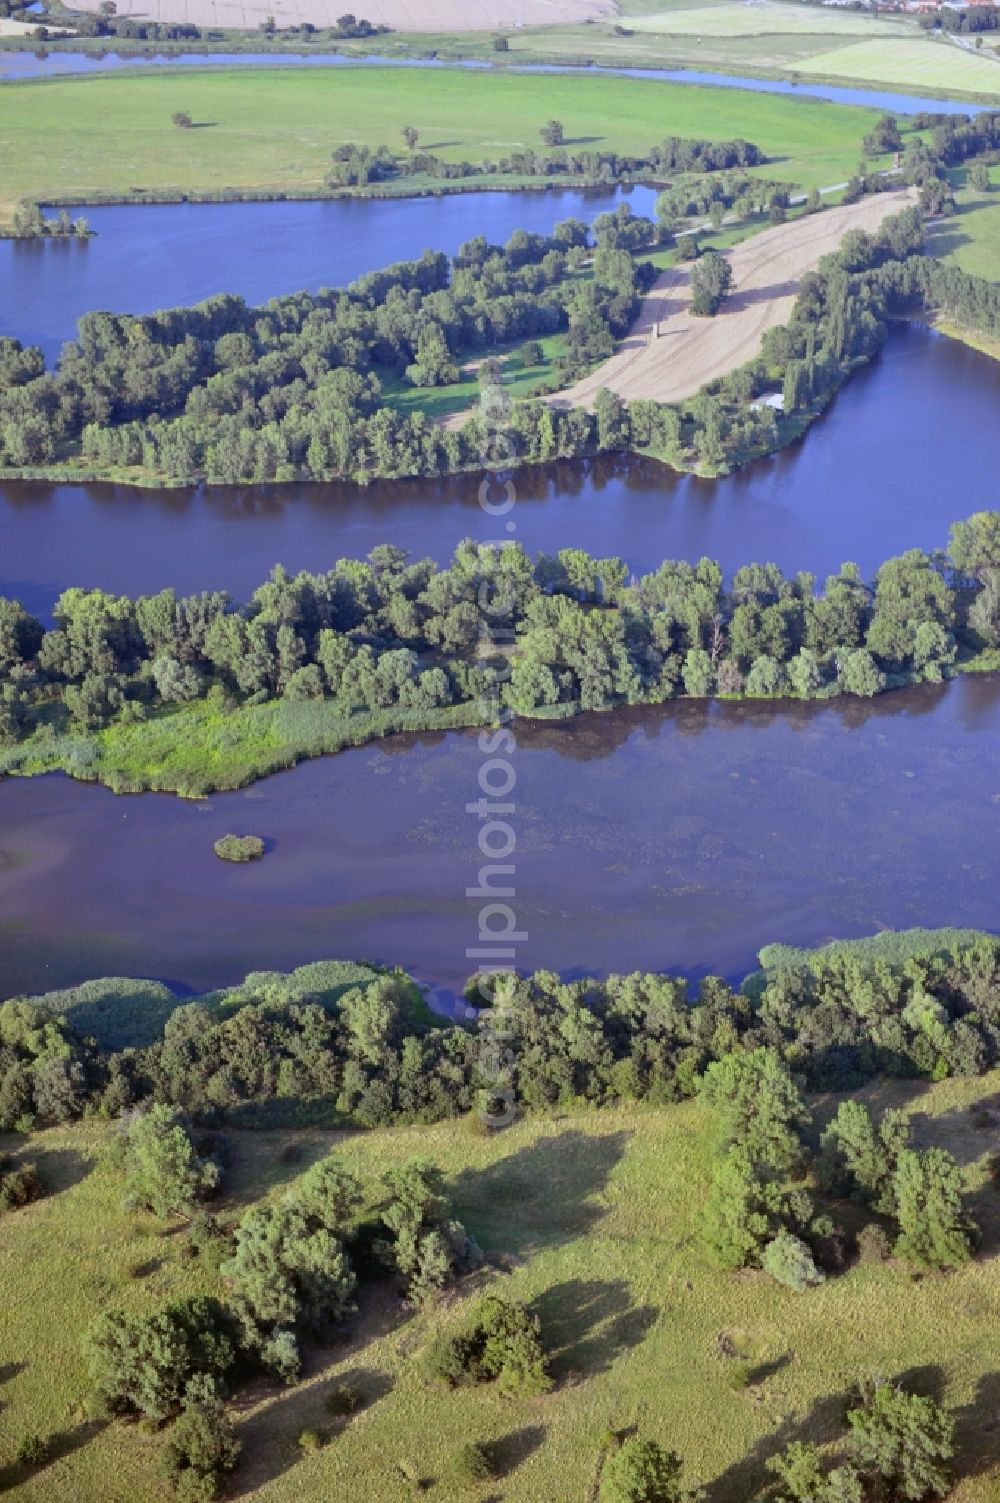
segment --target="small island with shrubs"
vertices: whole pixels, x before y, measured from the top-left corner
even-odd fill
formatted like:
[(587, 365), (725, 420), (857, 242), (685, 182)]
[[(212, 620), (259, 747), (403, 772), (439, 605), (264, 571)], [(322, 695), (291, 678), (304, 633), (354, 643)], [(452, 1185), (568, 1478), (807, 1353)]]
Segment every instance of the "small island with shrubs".
[(236, 863), (245, 863), (262, 859), (265, 853), (265, 841), (258, 836), (241, 836), (227, 834), (214, 842), (214, 851), (219, 858), (225, 861)]

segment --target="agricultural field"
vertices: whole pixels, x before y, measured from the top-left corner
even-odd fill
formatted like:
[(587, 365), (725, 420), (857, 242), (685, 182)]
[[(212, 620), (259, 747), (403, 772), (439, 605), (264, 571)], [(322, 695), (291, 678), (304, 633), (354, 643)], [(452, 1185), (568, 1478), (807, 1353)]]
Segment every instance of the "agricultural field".
[[(602, 1433), (634, 1427), (682, 1453), (687, 1481), (706, 1484), (709, 1503), (735, 1503), (762, 1482), (765, 1461), (792, 1439), (830, 1440), (840, 1431), (843, 1398), (860, 1376), (879, 1370), (935, 1395), (957, 1413), (956, 1503), (988, 1503), (1000, 1482), (995, 1441), (998, 1383), (995, 1331), (1000, 1312), (1000, 1197), (988, 1174), (1000, 1073), (974, 1080), (876, 1084), (859, 1094), (875, 1109), (904, 1104), (913, 1114), (918, 1144), (947, 1146), (963, 1166), (968, 1205), (985, 1230), (978, 1257), (958, 1273), (912, 1280), (894, 1263), (857, 1267), (804, 1294), (781, 1288), (762, 1274), (722, 1275), (705, 1259), (698, 1226), (710, 1168), (706, 1118), (698, 1104), (576, 1112), (524, 1121), (498, 1136), (479, 1137), (464, 1123), (340, 1135), (313, 1130), (227, 1133), (229, 1162), (219, 1216), (231, 1223), (255, 1200), (282, 1192), (310, 1163), (332, 1151), (366, 1183), (415, 1154), (442, 1167), (456, 1213), (483, 1245), (492, 1268), (428, 1314), (413, 1315), (380, 1285), (370, 1292), (339, 1345), (311, 1352), (304, 1381), (291, 1390), (263, 1384), (239, 1392), (232, 1410), (244, 1451), (230, 1494), (267, 1503), (324, 1497), (343, 1503), (397, 1503), (407, 1493), (396, 1464), (431, 1486), (412, 1493), (451, 1503), (485, 1494), (447, 1479), (452, 1456), (470, 1438), (489, 1445), (502, 1473), (488, 1495), (506, 1503), (546, 1503), (590, 1497)], [(5, 1292), (0, 1327), (4, 1357), (0, 1445), (8, 1457), (28, 1431), (55, 1435), (53, 1460), (31, 1475), (10, 1464), (2, 1475), (7, 1495), (18, 1503), (64, 1498), (83, 1503), (126, 1503), (148, 1495), (160, 1438), (141, 1427), (88, 1419), (80, 1336), (100, 1311), (122, 1305), (137, 1313), (190, 1293), (219, 1291), (219, 1279), (201, 1259), (184, 1257), (185, 1230), (121, 1208), (121, 1181), (100, 1159), (109, 1128), (85, 1124), (38, 1134), (30, 1147), (55, 1193), (4, 1218), (0, 1263)], [(434, 1329), (455, 1325), (485, 1284), (533, 1306), (549, 1345), (557, 1386), (542, 1399), (500, 1399), (488, 1388), (434, 1389), (419, 1377), (415, 1360)], [(364, 1396), (355, 1416), (331, 1421), (327, 1399), (346, 1380)], [(311, 1428), (327, 1442), (307, 1455), (297, 1442)]]
[[(209, 194), (232, 189), (310, 192), (321, 188), (334, 147), (347, 142), (400, 149), (403, 126), (419, 128), (422, 148), (451, 161), (491, 159), (522, 147), (539, 145), (539, 129), (552, 115), (564, 122), (566, 143), (625, 151), (642, 150), (668, 134), (719, 139), (741, 136), (758, 144), (774, 161), (757, 172), (806, 188), (840, 181), (856, 168), (861, 139), (877, 117), (876, 112), (809, 100), (625, 79), (471, 74), (457, 71), (435, 74), (431, 90), (425, 73), (373, 69), (353, 71), (230, 70), (24, 82), (0, 87), (0, 203), (11, 204), (19, 198), (70, 195), (82, 203), (94, 195), (176, 190)], [(196, 128), (181, 131), (171, 121), (176, 111), (188, 112)]]
[(912, 31), (912, 23), (905, 18), (873, 17), (866, 12), (850, 10), (833, 10), (816, 6), (795, 6), (783, 0), (756, 0), (752, 3), (741, 0), (738, 3), (725, 3), (708, 7), (672, 8), (647, 16), (631, 17), (627, 25), (641, 34), (649, 32), (667, 36), (733, 37), (778, 34), (817, 36), (900, 36)]
[(917, 200), (913, 189), (871, 196), (857, 204), (837, 206), (820, 215), (773, 227), (741, 243), (729, 258), (734, 284), (723, 314), (714, 318), (698, 318), (691, 313), (690, 262), (666, 270), (644, 299), (640, 316), (621, 349), (600, 367), (559, 397), (571, 405), (591, 406), (601, 388), (611, 389), (624, 399), (651, 398), (660, 401), (677, 401), (694, 395), (701, 387), (757, 357), (766, 331), (788, 320), (802, 276), (838, 246), (849, 229), (873, 231), (889, 216)]
[(941, 40), (925, 38), (921, 40), (889, 41), (883, 39), (855, 43), (823, 53), (799, 63), (798, 68), (804, 75), (832, 77), (933, 91), (949, 90), (994, 95), (1000, 94), (1000, 63), (986, 38), (981, 52)]

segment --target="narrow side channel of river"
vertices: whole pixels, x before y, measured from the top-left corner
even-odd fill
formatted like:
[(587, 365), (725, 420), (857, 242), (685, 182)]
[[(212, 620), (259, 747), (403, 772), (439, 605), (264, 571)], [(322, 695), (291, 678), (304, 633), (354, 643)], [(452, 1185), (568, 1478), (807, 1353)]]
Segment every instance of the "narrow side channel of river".
[[(896, 330), (876, 363), (855, 376), (800, 445), (721, 480), (699, 480), (642, 460), (569, 463), (517, 473), (514, 535), (533, 553), (578, 545), (598, 555), (618, 554), (640, 573), (671, 557), (716, 556), (729, 571), (751, 560), (778, 562), (791, 573), (803, 568), (824, 576), (850, 558), (869, 576), (890, 555), (913, 545), (931, 549), (946, 544), (950, 522), (994, 503), (1000, 463), (1000, 364), (919, 325)], [(171, 585), (181, 593), (223, 587), (243, 602), (278, 561), (290, 569), (322, 570), (340, 556), (363, 557), (378, 543), (391, 542), (444, 563), (464, 536), (493, 539), (497, 525), (477, 505), (478, 477), (462, 476), (445, 481), (382, 482), (366, 487), (329, 485), (153, 492), (107, 486), (0, 485), (0, 593), (17, 596), (32, 610), (47, 615), (61, 589), (72, 585), (146, 594)]]
[[(24, 78), (118, 71), (123, 68), (174, 67), (271, 67), (392, 66), (410, 68), (491, 70), (492, 64), (479, 60), (416, 58), (321, 53), (305, 54), (268, 52), (135, 54), (110, 51), (81, 52), (58, 48), (32, 50), (0, 50), (0, 82)], [(527, 73), (579, 74), (589, 77), (606, 75), (700, 86), (726, 87), (760, 92), (820, 98), (832, 102), (875, 108), (898, 114), (911, 114), (925, 111), (972, 113), (993, 108), (949, 97), (910, 94), (882, 89), (834, 85), (815, 80), (787, 80), (756, 78), (684, 68), (670, 69), (544, 64), (509, 65), (504, 71)]]

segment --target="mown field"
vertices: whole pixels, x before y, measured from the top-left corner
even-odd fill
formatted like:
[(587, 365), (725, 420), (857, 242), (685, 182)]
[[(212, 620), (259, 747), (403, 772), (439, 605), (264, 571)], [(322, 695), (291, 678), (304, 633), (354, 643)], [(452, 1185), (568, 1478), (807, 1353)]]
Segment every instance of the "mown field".
[(801, 72), (810, 76), (820, 75), (918, 88), (925, 91), (950, 90), (995, 95), (1000, 93), (1000, 63), (987, 44), (994, 39), (987, 34), (982, 53), (946, 41), (924, 37), (918, 40), (889, 41), (883, 38), (855, 43), (823, 53), (798, 65)]
[(827, 9), (816, 6), (796, 6), (781, 0), (758, 0), (752, 5), (740, 2), (708, 6), (675, 6), (657, 11), (652, 14), (630, 17), (626, 25), (643, 34), (715, 36), (746, 36), (772, 33), (779, 34), (818, 36), (896, 36), (912, 34), (912, 23), (908, 18), (874, 17), (865, 11)]
[[(495, 1286), (537, 1308), (552, 1352), (557, 1387), (543, 1399), (502, 1401), (486, 1388), (443, 1392), (423, 1386), (413, 1359), (434, 1328), (458, 1319), (482, 1282), (429, 1314), (411, 1317), (386, 1291), (370, 1298), (336, 1347), (313, 1353), (306, 1380), (294, 1389), (260, 1386), (237, 1397), (234, 1414), (246, 1449), (231, 1493), (271, 1503), (321, 1496), (342, 1503), (397, 1503), (407, 1493), (394, 1463), (432, 1484), (419, 1494), (446, 1503), (490, 1497), (498, 1503), (580, 1503), (591, 1495), (601, 1432), (633, 1426), (683, 1453), (689, 1480), (705, 1483), (707, 1503), (743, 1503), (762, 1479), (764, 1461), (792, 1439), (830, 1440), (841, 1430), (843, 1397), (861, 1374), (879, 1371), (936, 1394), (958, 1413), (956, 1503), (989, 1503), (1000, 1486), (995, 1427), (1000, 1395), (996, 1333), (1000, 1310), (1000, 1197), (987, 1172), (988, 1155), (998, 1147), (996, 1107), (1000, 1072), (977, 1080), (875, 1085), (861, 1094), (875, 1107), (906, 1103), (914, 1114), (917, 1140), (946, 1145), (964, 1166), (970, 1207), (984, 1225), (984, 1243), (974, 1262), (957, 1274), (913, 1280), (893, 1264), (856, 1268), (801, 1296), (757, 1275), (722, 1275), (705, 1260), (698, 1232), (709, 1167), (705, 1116), (698, 1104), (582, 1112), (522, 1122), (498, 1137), (482, 1138), (460, 1123), (341, 1136), (320, 1132), (232, 1132), (222, 1217), (234, 1220), (251, 1201), (282, 1188), (313, 1160), (333, 1150), (367, 1182), (411, 1155), (430, 1159), (445, 1169), (456, 1210), (490, 1255)], [(218, 1291), (217, 1276), (183, 1254), (184, 1233), (121, 1209), (119, 1180), (99, 1162), (106, 1126), (87, 1124), (38, 1134), (31, 1146), (55, 1192), (0, 1224), (1, 1456), (9, 1458), (28, 1431), (53, 1435), (56, 1458), (30, 1478), (8, 1461), (0, 1480), (17, 1503), (126, 1503), (156, 1496), (153, 1467), (159, 1440), (137, 1427), (89, 1422), (79, 1336), (100, 1311), (120, 1304), (139, 1311), (195, 1290)], [(487, 1487), (457, 1487), (445, 1478), (456, 1447), (471, 1439), (493, 1444), (503, 1475)], [(347, 1380), (367, 1397), (352, 1420), (331, 1422), (324, 1400), (335, 1383)], [(738, 1363), (720, 1355), (719, 1335), (726, 1332), (750, 1369), (744, 1387), (734, 1377)], [(304, 1457), (296, 1438), (308, 1426), (326, 1431), (327, 1445)], [(295, 1143), (302, 1161), (289, 1165), (284, 1151)]]
[[(617, 78), (544, 77), (443, 71), (435, 74), (374, 69), (337, 71), (233, 70), (29, 81), (0, 87), (0, 201), (51, 195), (129, 194), (141, 190), (223, 191), (227, 189), (315, 190), (322, 185), (333, 148), (347, 141), (402, 150), (401, 127), (418, 127), (423, 148), (451, 161), (492, 159), (524, 146), (539, 146), (539, 129), (553, 115), (563, 122), (568, 145), (640, 151), (668, 134), (724, 139), (740, 135), (755, 142), (775, 160), (761, 172), (808, 188), (840, 181), (856, 167), (862, 137), (876, 118), (874, 111), (836, 106), (819, 101)], [(174, 112), (188, 111), (197, 128), (180, 130), (170, 122)]]

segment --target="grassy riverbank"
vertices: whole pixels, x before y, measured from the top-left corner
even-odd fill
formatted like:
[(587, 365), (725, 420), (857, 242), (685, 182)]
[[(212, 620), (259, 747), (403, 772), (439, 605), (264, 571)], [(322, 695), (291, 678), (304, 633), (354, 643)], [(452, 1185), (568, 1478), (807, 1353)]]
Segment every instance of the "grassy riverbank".
[[(988, 1503), (1000, 1482), (993, 1429), (997, 1394), (995, 1330), (1000, 1307), (1000, 1199), (989, 1180), (998, 1072), (976, 1079), (875, 1083), (857, 1094), (875, 1110), (901, 1105), (914, 1113), (918, 1144), (948, 1147), (962, 1163), (968, 1206), (985, 1231), (979, 1256), (956, 1274), (913, 1280), (895, 1263), (859, 1266), (802, 1295), (782, 1288), (762, 1274), (731, 1275), (712, 1267), (701, 1245), (700, 1222), (714, 1153), (708, 1119), (700, 1104), (559, 1111), (482, 1138), (461, 1122), (344, 1134), (326, 1131), (228, 1132), (224, 1194), (211, 1208), (227, 1228), (253, 1204), (280, 1194), (312, 1162), (332, 1151), (366, 1182), (415, 1155), (442, 1167), (455, 1212), (488, 1252), (494, 1289), (535, 1306), (550, 1348), (556, 1388), (542, 1399), (501, 1399), (488, 1384), (446, 1391), (425, 1386), (415, 1359), (434, 1330), (462, 1319), (476, 1295), (471, 1289), (416, 1315), (376, 1285), (336, 1345), (312, 1349), (304, 1381), (290, 1390), (261, 1382), (242, 1392), (232, 1412), (245, 1451), (233, 1487), (263, 1503), (322, 1496), (344, 1503), (397, 1503), (408, 1494), (397, 1463), (434, 1482), (433, 1499), (458, 1503), (481, 1495), (449, 1475), (455, 1452), (469, 1438), (492, 1444), (504, 1470), (498, 1493), (510, 1503), (589, 1498), (603, 1432), (634, 1427), (684, 1456), (686, 1481), (707, 1483), (712, 1503), (737, 1503), (762, 1484), (765, 1461), (793, 1439), (830, 1443), (842, 1427), (843, 1395), (865, 1373), (900, 1375), (957, 1411), (955, 1503)], [(10, 1457), (28, 1432), (53, 1436), (54, 1460), (33, 1474), (8, 1462), (3, 1481), (15, 1503), (40, 1503), (57, 1495), (85, 1503), (126, 1503), (145, 1495), (162, 1438), (141, 1426), (89, 1421), (81, 1338), (98, 1313), (122, 1305), (139, 1314), (193, 1293), (225, 1294), (210, 1260), (187, 1256), (184, 1231), (122, 1207), (120, 1178), (100, 1159), (111, 1128), (92, 1121), (33, 1134), (29, 1149), (51, 1191), (45, 1199), (5, 1217), (0, 1260), (6, 1293), (0, 1323), (6, 1355), (0, 1442)], [(347, 1382), (365, 1395), (354, 1417), (333, 1421), (328, 1402), (335, 1385)], [(310, 1428), (327, 1442), (307, 1453), (297, 1441)], [(865, 1214), (840, 1205), (836, 1213), (855, 1231)], [(719, 1333), (727, 1333), (738, 1356), (727, 1358)]]
[(393, 734), (422, 731), (444, 731), (486, 723), (474, 703), (416, 712), (392, 711), (344, 715), (342, 707), (326, 701), (311, 703), (273, 702), (222, 710), (207, 699), (157, 713), (139, 724), (115, 724), (92, 735), (54, 735), (0, 751), (0, 773), (28, 776), (60, 769), (81, 780), (99, 781), (117, 792), (163, 791), (195, 796), (241, 788), (308, 758), (328, 755)]
[(915, 15), (874, 15), (866, 11), (759, 1), (751, 7), (726, 0), (686, 0), (668, 5), (662, 0), (621, 0), (620, 15), (586, 24), (521, 27), (508, 36), (508, 51), (496, 54), (490, 33), (394, 33), (368, 42), (351, 42), (345, 50), (358, 54), (474, 59), (485, 62), (669, 69), (680, 68), (758, 78), (901, 90), (918, 95), (946, 94), (979, 102), (1000, 97), (1000, 64), (997, 60), (998, 34), (982, 33), (980, 50), (966, 34), (957, 43), (945, 34), (924, 31)]
[(930, 222), (927, 227), (927, 252), (939, 259), (953, 261), (965, 272), (993, 281), (1000, 280), (1000, 167), (992, 166), (989, 170), (991, 185), (989, 190), (977, 190), (969, 184), (969, 169), (965, 167), (952, 169), (949, 176), (956, 198), (956, 212), (946, 217)]
[[(422, 148), (450, 161), (492, 159), (523, 146), (539, 146), (539, 129), (552, 115), (563, 121), (567, 143), (628, 152), (644, 149), (667, 134), (718, 140), (741, 136), (758, 144), (774, 161), (757, 173), (808, 188), (843, 180), (856, 168), (862, 139), (877, 113), (818, 101), (610, 77), (549, 77), (455, 71), (426, 72), (373, 68), (361, 70), (208, 70), (24, 81), (0, 89), (0, 206), (22, 198), (74, 197), (79, 203), (107, 193), (141, 199), (143, 192), (320, 191), (335, 147), (345, 142), (399, 148), (403, 126), (417, 127)], [(192, 116), (196, 129), (178, 129), (170, 118), (181, 109)]]
[[(492, 723), (474, 701), (419, 711), (393, 710), (345, 714), (342, 706), (334, 701), (294, 702), (281, 700), (222, 709), (210, 698), (155, 711), (138, 723), (114, 723), (94, 733), (53, 733), (50, 727), (21, 743), (0, 748), (0, 775), (26, 777), (61, 771), (80, 781), (99, 782), (117, 793), (168, 792), (191, 798), (237, 790), (310, 759), (330, 755), (399, 734), (440, 733)], [(955, 667), (956, 674), (1000, 672), (999, 649), (965, 657)], [(521, 716), (529, 720), (571, 719), (582, 712), (578, 703), (559, 703)], [(841, 703), (846, 697), (829, 688), (810, 698), (821, 704)], [(769, 696), (715, 695), (728, 703)], [(882, 692), (890, 694), (906, 681), (897, 678)], [(790, 698), (785, 691), (770, 698), (775, 704)]]
[[(926, 29), (914, 14), (872, 14), (866, 10), (759, 0), (751, 7), (734, 0), (620, 0), (615, 13), (575, 23), (525, 24), (507, 30), (505, 51), (495, 49), (493, 28), (454, 31), (406, 30), (406, 11), (401, 28), (364, 39), (295, 30), (279, 15), (280, 31), (268, 36), (257, 28), (268, 13), (266, 0), (249, 0), (243, 8), (244, 31), (213, 24), (199, 39), (152, 42), (114, 37), (54, 36), (45, 43), (52, 52), (118, 53), (126, 59), (187, 54), (265, 54), (280, 66), (283, 54), (338, 55), (345, 60), (384, 57), (402, 60), (471, 61), (497, 68), (544, 65), (642, 69), (687, 69), (755, 78), (903, 90), (916, 95), (941, 95), (977, 102), (1000, 99), (1000, 35), (989, 31), (973, 36)], [(27, 35), (4, 38), (2, 45), (9, 50), (37, 49), (38, 41)], [(55, 3), (49, 12), (71, 27), (74, 14)], [(166, 12), (190, 20), (190, 7), (166, 4)], [(308, 6), (302, 17), (322, 24), (326, 14), (308, 15)]]

